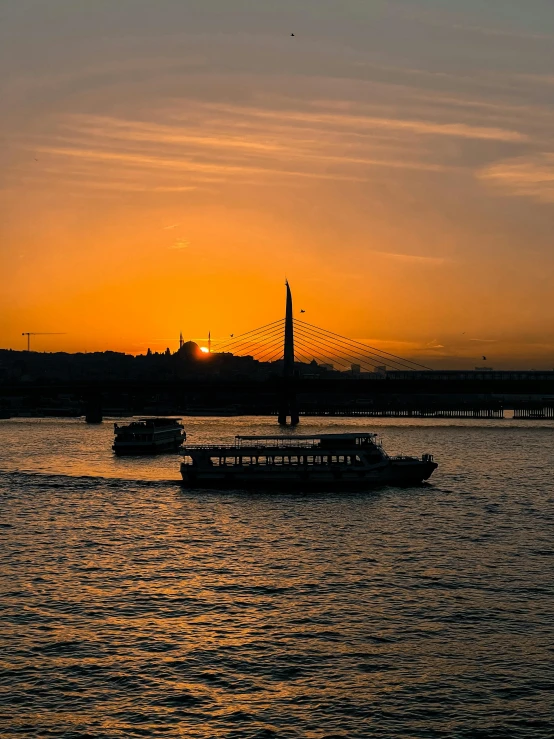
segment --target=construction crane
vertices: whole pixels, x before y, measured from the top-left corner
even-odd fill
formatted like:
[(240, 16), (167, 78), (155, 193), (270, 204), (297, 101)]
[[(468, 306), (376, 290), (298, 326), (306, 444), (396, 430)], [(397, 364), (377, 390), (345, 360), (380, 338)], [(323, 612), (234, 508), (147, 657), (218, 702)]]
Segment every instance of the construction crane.
[(64, 335), (64, 332), (22, 332), (22, 336), (27, 336), (27, 351), (31, 352), (30, 344), (30, 340), (31, 336), (42, 335)]

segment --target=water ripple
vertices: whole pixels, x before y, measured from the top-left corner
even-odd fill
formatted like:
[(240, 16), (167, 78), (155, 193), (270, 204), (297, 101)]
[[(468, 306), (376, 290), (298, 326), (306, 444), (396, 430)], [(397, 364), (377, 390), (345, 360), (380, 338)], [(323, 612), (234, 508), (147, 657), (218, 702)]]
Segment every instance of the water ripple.
[[(0, 681), (0, 734), (4, 737), (162, 737), (264, 739), (366, 739), (371, 738), (550, 739), (554, 689), (551, 666), (554, 652), (552, 557), (554, 474), (550, 425), (383, 423), (386, 446), (394, 452), (433, 452), (441, 464), (431, 487), (411, 490), (386, 489), (366, 494), (265, 494), (184, 490), (179, 484), (175, 457), (120, 462), (109, 453), (110, 429), (51, 419), (43, 423), (27, 421), (0, 422), (0, 559), (2, 570)], [(228, 440), (239, 428), (235, 419), (189, 419), (186, 426), (204, 440)], [(249, 433), (270, 432), (270, 421), (250, 418)], [(329, 424), (335, 430), (361, 426), (359, 421)], [(322, 424), (307, 420), (315, 432)]]

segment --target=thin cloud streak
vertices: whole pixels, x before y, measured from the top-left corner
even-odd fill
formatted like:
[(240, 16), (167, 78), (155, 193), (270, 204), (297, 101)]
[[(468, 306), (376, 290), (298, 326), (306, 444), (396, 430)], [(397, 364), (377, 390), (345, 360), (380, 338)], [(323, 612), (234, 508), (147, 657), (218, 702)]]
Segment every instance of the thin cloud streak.
[[(524, 133), (493, 127), (476, 126), (460, 123), (442, 123), (431, 121), (424, 121), (384, 118), (374, 117), (361, 115), (322, 113), (285, 112), (277, 110), (262, 110), (254, 108), (239, 106), (227, 106), (223, 107), (218, 105), (217, 108), (232, 114), (246, 115), (263, 119), (268, 118), (272, 120), (333, 124), (343, 128), (379, 128), (404, 131), (421, 135), (432, 135), (512, 142), (526, 142), (528, 138)], [(204, 107), (213, 108), (213, 104), (206, 103)]]
[(436, 257), (424, 255), (419, 255), (387, 252), (383, 251), (372, 251), (373, 254), (400, 261), (418, 263), (433, 265), (440, 265), (453, 260), (443, 257)]
[[(42, 153), (103, 163), (116, 162), (130, 166), (147, 167), (154, 169), (171, 169), (184, 172), (197, 173), (218, 173), (230, 176), (234, 175), (258, 173), (262, 175), (273, 174), (290, 177), (352, 181), (364, 181), (368, 179), (349, 175), (331, 174), (294, 170), (265, 168), (245, 165), (241, 166), (225, 164), (206, 164), (189, 160), (176, 161), (172, 159), (134, 154), (120, 154), (110, 151), (76, 149), (57, 147), (44, 147), (37, 150)], [(387, 161), (384, 166), (391, 166)]]
[[(74, 112), (58, 122), (57, 130), (21, 144), (28, 150), (65, 162), (65, 180), (86, 164), (91, 175), (81, 182), (82, 189), (99, 187), (95, 181), (104, 182), (104, 190), (177, 192), (201, 185), (211, 178), (211, 184), (231, 182), (265, 185), (283, 180), (303, 182), (368, 182), (373, 168), (430, 174), (469, 173), (469, 168), (456, 153), (449, 140), (496, 142), (507, 145), (527, 146), (530, 142), (522, 106), (511, 106), (510, 128), (500, 125), (508, 113), (504, 106), (489, 108), (488, 119), (464, 108), (464, 104), (495, 106), (494, 102), (458, 100), (455, 95), (374, 80), (358, 81), (354, 85), (359, 99), (334, 99), (324, 96), (310, 100), (280, 95), (275, 91), (258, 95), (257, 104), (231, 104), (206, 100), (167, 98), (147, 114), (117, 116)], [(411, 99), (407, 116), (396, 116), (398, 88)], [(369, 86), (382, 91), (371, 105), (360, 99), (360, 93)], [(53, 169), (51, 159), (42, 170)]]
[[(421, 142), (448, 136), (478, 139), (492, 139), (508, 143), (525, 141), (526, 136), (520, 132), (451, 122), (443, 123), (386, 118), (359, 114), (313, 111), (286, 111), (248, 106), (233, 106), (195, 101), (190, 103), (186, 119), (174, 103), (169, 107), (156, 110), (165, 122), (106, 116), (70, 115), (60, 126), (74, 135), (55, 134), (39, 144), (35, 141), (23, 145), (27, 150), (75, 162), (85, 162), (100, 169), (111, 166), (106, 178), (113, 180), (113, 164), (134, 171), (156, 172), (166, 180), (161, 182), (133, 182), (122, 188), (132, 192), (153, 189), (174, 191), (193, 185), (198, 177), (217, 176), (224, 180), (257, 177), (261, 184), (266, 177), (326, 181), (365, 182), (370, 176), (363, 171), (374, 167), (420, 172), (438, 173), (463, 171), (463, 167), (442, 161), (433, 161), (437, 154), (432, 146)], [(190, 182), (171, 183), (167, 180), (171, 173), (185, 175)], [(96, 186), (88, 180), (83, 182), (84, 187)], [(347, 105), (335, 100), (335, 108)], [(326, 102), (318, 101), (311, 104), (320, 107)]]
[[(265, 149), (263, 153), (258, 151), (257, 161), (269, 162), (274, 159), (281, 163), (285, 154), (288, 160), (296, 160), (300, 162), (334, 162), (342, 165), (347, 164), (418, 170), (432, 172), (445, 172), (460, 168), (447, 165), (431, 163), (420, 160), (394, 159), (380, 157), (333, 155), (326, 153), (328, 141), (297, 141), (292, 139), (289, 146), (273, 150)], [(166, 137), (157, 138), (153, 137), (141, 139), (154, 145), (148, 148), (134, 149), (123, 148), (119, 145), (95, 150), (106, 154), (106, 158), (112, 151), (118, 156), (136, 160), (139, 156), (145, 158), (148, 151), (156, 155), (149, 161), (160, 160), (160, 148), (176, 142), (180, 138), (184, 144), (189, 137)], [(247, 162), (246, 156), (237, 156), (228, 152), (225, 137), (220, 140), (206, 141), (207, 145), (223, 149), (228, 167), (233, 162)], [(90, 144), (90, 137), (66, 139), (58, 137), (63, 146), (56, 150), (58, 154), (62, 147), (64, 152), (75, 151), (82, 151), (81, 147), (85, 140)], [(209, 153), (202, 153), (202, 148), (199, 144), (193, 154), (197, 161), (200, 156), (210, 157)], [(122, 135), (120, 136), (108, 136), (124, 142), (133, 141), (133, 136)], [(54, 153), (54, 148), (43, 149), (33, 146), (34, 150)], [(105, 136), (99, 145), (108, 143)], [(182, 156), (182, 150), (176, 150), (176, 155)], [(306, 143), (310, 148), (300, 148)], [(291, 174), (302, 174), (302, 173), (286, 171)], [(240, 147), (246, 150), (251, 147), (246, 146)], [(162, 165), (166, 166), (164, 159)], [(245, 165), (252, 169), (251, 165)]]
[(512, 159), (497, 163), (481, 170), (477, 175), (483, 182), (495, 186), (498, 191), (507, 195), (528, 198), (544, 203), (554, 203), (554, 153), (549, 152), (540, 154)]
[(187, 240), (183, 238), (179, 238), (168, 248), (175, 250), (181, 250), (189, 247), (191, 243)]

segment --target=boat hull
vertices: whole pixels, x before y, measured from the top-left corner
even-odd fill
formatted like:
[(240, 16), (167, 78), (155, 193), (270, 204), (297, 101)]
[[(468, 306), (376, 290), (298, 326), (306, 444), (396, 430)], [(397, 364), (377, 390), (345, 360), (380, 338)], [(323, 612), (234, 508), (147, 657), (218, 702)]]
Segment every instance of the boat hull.
[(135, 443), (127, 443), (123, 444), (115, 442), (112, 448), (114, 452), (117, 456), (130, 456), (151, 455), (163, 453), (177, 452), (181, 451), (183, 442), (181, 441), (166, 440), (157, 442), (139, 444)]
[(200, 469), (192, 465), (181, 464), (181, 473), (185, 486), (193, 488), (220, 489), (277, 489), (281, 491), (292, 489), (339, 490), (362, 490), (375, 487), (394, 486), (417, 486), (428, 480), (432, 473), (438, 466), (435, 462), (415, 460), (391, 460), (388, 464), (364, 470), (330, 470), (295, 468), (265, 469), (254, 466), (247, 468), (222, 468)]

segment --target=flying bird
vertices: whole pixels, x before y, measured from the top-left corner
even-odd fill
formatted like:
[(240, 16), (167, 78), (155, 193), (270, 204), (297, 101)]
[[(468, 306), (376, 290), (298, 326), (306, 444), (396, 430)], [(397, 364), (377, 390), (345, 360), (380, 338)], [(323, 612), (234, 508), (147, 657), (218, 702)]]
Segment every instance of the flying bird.
[(296, 35), (293, 33), (291, 33), (291, 37), (294, 37)]
[(486, 356), (482, 356), (482, 360), (485, 361), (486, 361), (487, 357), (486, 359)]
[(302, 309), (301, 308), (300, 313), (305, 313), (305, 311), (306, 310)]
[(233, 338), (234, 336), (234, 334), (230, 334), (230, 337)]

